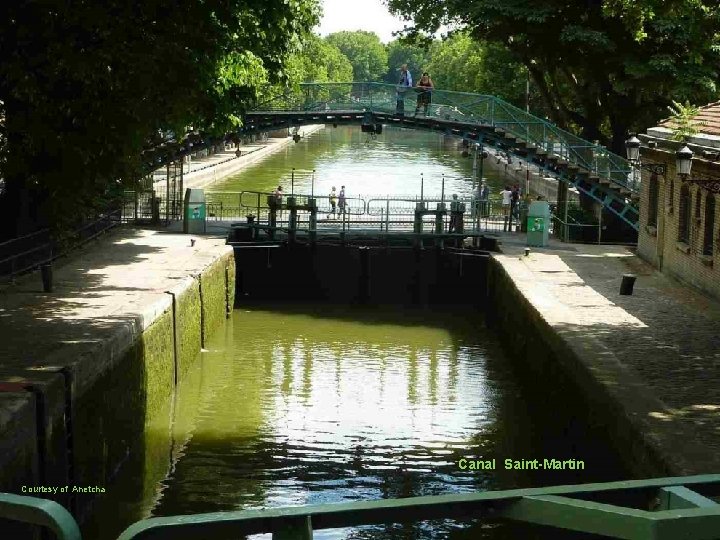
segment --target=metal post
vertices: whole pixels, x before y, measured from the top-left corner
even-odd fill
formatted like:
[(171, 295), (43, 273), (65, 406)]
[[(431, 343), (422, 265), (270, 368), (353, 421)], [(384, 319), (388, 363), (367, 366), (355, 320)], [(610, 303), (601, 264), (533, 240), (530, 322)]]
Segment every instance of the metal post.
[(420, 197), (421, 203), (423, 200), (424, 180), (423, 174), (422, 172), (421, 175), (421, 192)]
[(483, 180), (484, 152), (484, 146), (481, 138), (480, 147), (480, 158), (479, 177), (479, 181), (481, 184)]
[(311, 197), (314, 197), (314, 188), (315, 170), (312, 171), (311, 184)]
[(601, 206), (599, 210), (598, 227), (598, 244), (602, 243), (601, 242), (602, 230), (602, 219), (603, 207)]
[(473, 191), (475, 190), (477, 177), (478, 155), (478, 150), (479, 146), (476, 142), (474, 149), (475, 147), (475, 151), (473, 157), (472, 180), (472, 187)]
[(443, 172), (442, 176), (441, 189), (441, 203), (444, 203), (444, 191), (445, 177)]
[(390, 216), (389, 207), (389, 196), (386, 196), (386, 232), (389, 232), (389, 214)]
[[(257, 222), (259, 225), (260, 221), (260, 194), (258, 191), (257, 196)], [(240, 204), (241, 202), (241, 195), (239, 195), (239, 213), (241, 210)]]
[(170, 164), (168, 162), (166, 172), (166, 199), (165, 197), (166, 205), (166, 210), (165, 214), (166, 216), (166, 224), (169, 223), (169, 204), (170, 198), (169, 200), (170, 190)]
[(295, 169), (293, 166), (291, 174), (291, 196), (295, 195), (294, 194), (294, 175)]

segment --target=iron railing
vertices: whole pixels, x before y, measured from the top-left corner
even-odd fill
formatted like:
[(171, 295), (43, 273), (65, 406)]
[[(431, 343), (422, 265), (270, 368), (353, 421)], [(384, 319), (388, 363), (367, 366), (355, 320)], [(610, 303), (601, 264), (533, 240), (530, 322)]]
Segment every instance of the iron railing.
[[(720, 507), (714, 499), (720, 495), (720, 474), (694, 476), (469, 493), (318, 505), (152, 518), (136, 522), (121, 533), (118, 540), (202, 539), (220, 537), (239, 537), (253, 534), (272, 533), (274, 540), (310, 540), (315, 530), (343, 528), (378, 524), (413, 523), (439, 519), (448, 519), (466, 522), (476, 520), (492, 521), (507, 520), (630, 540), (674, 540), (681, 539), (708, 540), (720, 538)], [(0, 518), (47, 527), (53, 531), (59, 540), (80, 540), (80, 532), (72, 516), (57, 503), (48, 500), (0, 493)], [(540, 464), (544, 467), (563, 466), (564, 462), (546, 459)]]
[[(639, 192), (639, 180), (628, 160), (598, 144), (587, 141), (554, 125), (549, 121), (533, 115), (494, 96), (434, 89), (431, 93), (431, 103), (426, 116), (486, 128), (491, 127), (525, 142), (529, 147), (557, 157), (631, 192)], [(251, 114), (266, 112), (329, 112), (346, 111), (352, 113), (381, 113), (393, 115), (426, 114), (416, 108), (418, 92), (415, 88), (404, 89), (390, 84), (367, 82), (347, 83), (306, 83), (299, 85), (298, 89), (260, 104)]]

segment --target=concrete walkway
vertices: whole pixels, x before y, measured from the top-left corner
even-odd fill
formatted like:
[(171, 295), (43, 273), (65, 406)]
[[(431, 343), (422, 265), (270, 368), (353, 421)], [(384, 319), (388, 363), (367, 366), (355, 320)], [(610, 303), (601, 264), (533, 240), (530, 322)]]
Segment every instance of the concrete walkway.
[[(682, 474), (710, 473), (720, 470), (720, 310), (720, 304), (697, 291), (657, 272), (628, 249), (620, 246), (572, 245), (551, 241), (550, 248), (532, 248), (530, 256), (524, 257), (524, 235), (507, 235), (502, 236), (502, 254), (495, 257), (543, 319), (572, 346), (583, 348), (582, 360), (589, 371), (604, 384), (607, 392), (620, 402), (641, 434), (669, 463), (671, 469)], [(633, 296), (619, 296), (621, 277), (625, 272), (638, 275)]]
[[(185, 171), (183, 177), (183, 188), (208, 188), (211, 184), (228, 177), (268, 156), (281, 150), (287, 146), (294, 143), (292, 136), (268, 138), (264, 141), (240, 146), (241, 155), (237, 157), (235, 149), (222, 151), (211, 155), (192, 159), (189, 165), (185, 165)], [(303, 126), (299, 129), (299, 134), (304, 138), (324, 128), (323, 124)], [(155, 183), (156, 189), (161, 192), (165, 187), (165, 169), (160, 169), (156, 171), (157, 175)]]

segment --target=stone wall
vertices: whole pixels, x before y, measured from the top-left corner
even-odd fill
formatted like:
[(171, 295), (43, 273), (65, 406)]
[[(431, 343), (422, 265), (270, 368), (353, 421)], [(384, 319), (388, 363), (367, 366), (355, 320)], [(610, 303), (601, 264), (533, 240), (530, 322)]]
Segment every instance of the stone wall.
[[(666, 175), (653, 176), (647, 172), (643, 172), (640, 209), (640, 225), (638, 245), (638, 254), (663, 272), (697, 288), (716, 298), (720, 297), (720, 195), (714, 194), (700, 184), (686, 181), (690, 194), (690, 222), (688, 242), (680, 242), (679, 237), (680, 211), (680, 198), (683, 182), (676, 174), (674, 154), (657, 150), (649, 150), (643, 154), (649, 161), (665, 163), (667, 167)], [(705, 225), (708, 218), (705, 214), (705, 204), (708, 197), (715, 197), (714, 229), (713, 233), (714, 253), (709, 256), (703, 254)], [(694, 158), (693, 163), (692, 175), (720, 178), (720, 165)], [(654, 210), (649, 207), (649, 197), (651, 182), (658, 182), (658, 198), (656, 224), (652, 225), (648, 215)], [(699, 212), (696, 212), (698, 197), (700, 201)]]

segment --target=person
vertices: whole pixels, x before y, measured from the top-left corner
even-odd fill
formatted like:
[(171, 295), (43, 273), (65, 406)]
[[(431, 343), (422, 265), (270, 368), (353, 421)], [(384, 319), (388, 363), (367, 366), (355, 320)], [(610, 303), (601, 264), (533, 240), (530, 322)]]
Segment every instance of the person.
[(529, 211), (529, 207), (532, 201), (530, 195), (526, 193), (520, 205), (520, 220), (521, 232), (527, 232), (527, 219)]
[(449, 224), (448, 233), (452, 233), (456, 230), (458, 223), (458, 216), (457, 211), (452, 211), (457, 209), (458, 202), (458, 195), (453, 193), (452, 200), (450, 207), (450, 220)]
[(344, 215), (345, 211), (346, 205), (345, 186), (341, 186), (341, 189), (339, 193), (338, 200), (338, 204), (339, 212)]
[(510, 213), (511, 217), (511, 231), (512, 229), (512, 224), (519, 220), (519, 213), (520, 189), (519, 185), (515, 184), (512, 189), (511, 204), (511, 209)]
[(480, 195), (482, 216), (486, 218), (489, 214), (489, 194), (490, 190), (488, 184), (483, 181), (481, 188)]
[(283, 190), (283, 189), (281, 185), (280, 185), (274, 190), (273, 195), (278, 206), (282, 204)]
[(396, 113), (402, 117), (404, 114), (404, 102), (405, 94), (408, 90), (408, 89), (413, 87), (412, 81), (412, 77), (407, 67), (407, 64), (403, 64), (400, 69), (400, 78), (397, 87), (397, 96)]
[(500, 194), (502, 198), (502, 204), (504, 227), (503, 231), (508, 231), (510, 223), (510, 213), (512, 197), (512, 192), (509, 186), (505, 186), (504, 190)]
[[(331, 208), (331, 214), (334, 216), (336, 213), (337, 198), (336, 189), (334, 185), (329, 195), (329, 200)], [(328, 214), (329, 218), (330, 214)]]
[(428, 112), (428, 108), (431, 102), (431, 94), (434, 84), (428, 73), (429, 72), (423, 72), (421, 79), (417, 82), (418, 94), (415, 112), (415, 117), (418, 113), (422, 105), (424, 111), (424, 115), (427, 116)]

